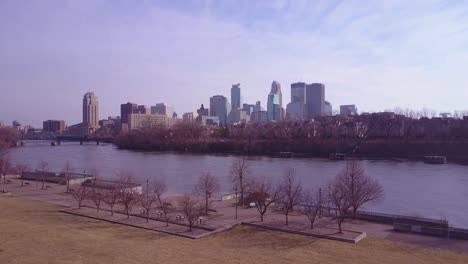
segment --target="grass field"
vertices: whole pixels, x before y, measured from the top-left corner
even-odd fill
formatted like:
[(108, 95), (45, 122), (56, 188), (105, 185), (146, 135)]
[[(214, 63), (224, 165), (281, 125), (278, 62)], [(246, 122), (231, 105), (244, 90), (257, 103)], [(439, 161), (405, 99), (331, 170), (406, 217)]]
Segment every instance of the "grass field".
[(82, 218), (57, 212), (60, 207), (48, 204), (15, 197), (0, 196), (0, 263), (10, 264), (19, 263), (111, 263), (115, 264), (150, 263), (316, 263), (447, 263), (468, 263), (468, 255), (445, 250), (418, 247), (375, 239), (365, 239), (358, 244), (350, 244), (293, 235), (244, 227), (239, 227), (227, 232), (197, 240), (193, 240)]

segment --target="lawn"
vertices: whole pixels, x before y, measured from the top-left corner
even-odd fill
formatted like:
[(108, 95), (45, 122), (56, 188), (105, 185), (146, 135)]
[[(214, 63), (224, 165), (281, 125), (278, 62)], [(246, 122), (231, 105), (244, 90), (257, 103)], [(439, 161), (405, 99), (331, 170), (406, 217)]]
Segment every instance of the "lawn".
[(440, 249), (424, 248), (382, 240), (367, 238), (357, 244), (350, 244), (257, 229), (249, 227), (239, 227), (227, 232), (197, 240), (189, 239), (87, 219), (58, 212), (59, 206), (15, 197), (0, 196), (0, 263), (12, 264), (17, 263), (123, 263), (127, 264), (138, 263), (290, 263), (453, 263), (468, 263), (468, 254), (464, 254)]

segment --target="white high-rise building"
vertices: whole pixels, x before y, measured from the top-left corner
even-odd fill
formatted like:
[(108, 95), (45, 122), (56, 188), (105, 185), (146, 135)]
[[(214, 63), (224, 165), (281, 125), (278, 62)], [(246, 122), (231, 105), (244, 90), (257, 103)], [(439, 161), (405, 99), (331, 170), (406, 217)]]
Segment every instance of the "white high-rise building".
[(96, 95), (92, 92), (89, 92), (84, 95), (83, 100), (83, 127), (84, 131), (83, 131), (85, 135), (92, 135), (96, 132), (99, 127), (99, 114), (98, 99)]

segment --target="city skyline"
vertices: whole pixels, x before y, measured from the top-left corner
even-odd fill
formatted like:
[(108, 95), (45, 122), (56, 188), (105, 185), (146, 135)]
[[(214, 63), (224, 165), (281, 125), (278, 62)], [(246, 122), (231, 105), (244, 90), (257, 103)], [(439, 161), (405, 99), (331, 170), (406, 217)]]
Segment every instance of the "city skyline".
[[(75, 99), (92, 90), (100, 99), (100, 118), (117, 115), (121, 103), (130, 101), (150, 106), (157, 102), (166, 102), (176, 107), (177, 113), (194, 112), (201, 104), (208, 105), (210, 96), (220, 94), (229, 98), (231, 85), (241, 83), (243, 101), (252, 104), (259, 100), (266, 107), (266, 98), (271, 80), (278, 80), (284, 88), (295, 82), (324, 83), (327, 87), (327, 98), (336, 108), (340, 105), (356, 104), (361, 111), (380, 111), (397, 107), (417, 109), (428, 108), (440, 111), (465, 110), (468, 91), (464, 88), (468, 82), (463, 72), (464, 61), (468, 58), (467, 35), (463, 33), (467, 18), (462, 15), (468, 8), (461, 2), (431, 1), (393, 2), (385, 1), (360, 5), (355, 3), (330, 1), (325, 4), (294, 1), (294, 8), (289, 1), (259, 1), (254, 4), (247, 2), (234, 5), (221, 1), (209, 3), (200, 1), (161, 3), (112, 2), (108, 1), (58, 3), (54, 1), (23, 3), (16, 1), (0, 2), (0, 32), (4, 38), (0, 45), (0, 88), (3, 92), (0, 107), (0, 120), (9, 125), (14, 120), (37, 126), (47, 119), (65, 120), (67, 124), (80, 123), (82, 105)], [(283, 92), (283, 108), (290, 100), (290, 92)], [(189, 31), (185, 25), (192, 25)]]

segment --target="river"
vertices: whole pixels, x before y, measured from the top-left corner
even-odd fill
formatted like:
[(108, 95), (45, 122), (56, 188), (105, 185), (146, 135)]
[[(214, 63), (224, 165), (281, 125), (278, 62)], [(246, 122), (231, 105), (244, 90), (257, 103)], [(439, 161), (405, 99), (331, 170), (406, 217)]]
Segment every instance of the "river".
[[(12, 149), (9, 153), (12, 162), (25, 162), (36, 169), (41, 161), (48, 162), (50, 170), (60, 172), (68, 160), (76, 172), (90, 171), (96, 169), (100, 178), (111, 179), (120, 171), (132, 172), (135, 181), (143, 183), (148, 179), (159, 178), (165, 180), (171, 194), (190, 193), (198, 177), (204, 173), (209, 172), (219, 177), (222, 193), (231, 192), (229, 173), (232, 163), (239, 157), (224, 155), (205, 155), (127, 151), (117, 149), (113, 144), (103, 144), (87, 143), (80, 145), (76, 142), (64, 142), (59, 146), (52, 147), (48, 141), (27, 141), (25, 146)], [(415, 161), (386, 161), (362, 160), (361, 162), (367, 174), (377, 179), (384, 188), (385, 196), (382, 202), (366, 205), (366, 210), (376, 212), (424, 217), (449, 220), (449, 225), (468, 228), (468, 167), (456, 164), (430, 165)], [(249, 157), (252, 175), (258, 177), (270, 177), (274, 180), (279, 180), (290, 166), (294, 169), (297, 177), (306, 189), (322, 187), (343, 168), (346, 162), (315, 158), (293, 158)]]

